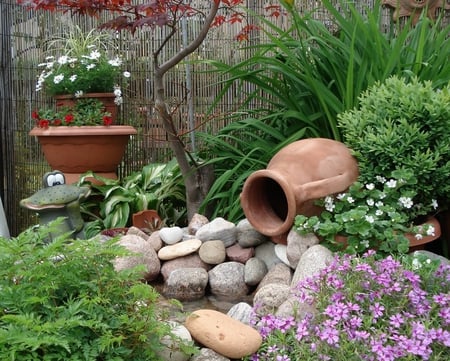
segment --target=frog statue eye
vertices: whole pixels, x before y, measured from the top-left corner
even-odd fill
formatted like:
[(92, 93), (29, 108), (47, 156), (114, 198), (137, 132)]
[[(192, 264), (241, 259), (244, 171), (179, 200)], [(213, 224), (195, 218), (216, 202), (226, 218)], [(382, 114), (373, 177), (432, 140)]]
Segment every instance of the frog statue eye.
[(65, 179), (64, 174), (60, 171), (56, 170), (54, 171), (45, 173), (43, 179), (43, 183), (44, 187), (50, 187), (58, 185), (62, 185), (65, 184)]

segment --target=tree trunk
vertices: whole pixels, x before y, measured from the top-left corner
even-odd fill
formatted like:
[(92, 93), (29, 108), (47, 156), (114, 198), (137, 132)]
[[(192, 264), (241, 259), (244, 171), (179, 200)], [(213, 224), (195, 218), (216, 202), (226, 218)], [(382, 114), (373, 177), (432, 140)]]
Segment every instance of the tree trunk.
[[(178, 135), (178, 132), (174, 122), (172, 116), (168, 110), (168, 106), (166, 101), (164, 83), (164, 75), (177, 64), (198, 48), (206, 37), (212, 22), (218, 10), (220, 1), (211, 1), (211, 8), (209, 13), (205, 19), (205, 23), (195, 39), (189, 44), (167, 61), (159, 66), (158, 59), (161, 48), (154, 53), (155, 75), (154, 81), (155, 91), (155, 107), (158, 115), (168, 135), (169, 144), (174, 153), (176, 158), (185, 182), (188, 222), (196, 212), (197, 213), (214, 180), (214, 173), (212, 168), (203, 166), (199, 164), (191, 157), (182, 140)], [(167, 37), (171, 38), (175, 32)]]

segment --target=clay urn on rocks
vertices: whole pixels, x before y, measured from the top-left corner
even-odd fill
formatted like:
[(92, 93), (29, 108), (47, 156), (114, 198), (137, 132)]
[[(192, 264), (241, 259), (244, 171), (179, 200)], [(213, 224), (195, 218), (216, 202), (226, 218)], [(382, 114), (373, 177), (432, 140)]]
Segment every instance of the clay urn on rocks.
[(241, 195), (241, 205), (248, 220), (255, 229), (264, 235), (269, 236), (276, 243), (286, 243), (287, 235), (292, 227), (296, 215), (301, 214), (308, 216), (318, 214), (321, 210), (313, 203), (320, 198), (345, 191), (358, 177), (358, 164), (348, 148), (342, 143), (334, 140), (322, 138), (310, 138), (293, 142), (276, 153), (265, 169), (256, 171), (249, 176), (244, 185)]

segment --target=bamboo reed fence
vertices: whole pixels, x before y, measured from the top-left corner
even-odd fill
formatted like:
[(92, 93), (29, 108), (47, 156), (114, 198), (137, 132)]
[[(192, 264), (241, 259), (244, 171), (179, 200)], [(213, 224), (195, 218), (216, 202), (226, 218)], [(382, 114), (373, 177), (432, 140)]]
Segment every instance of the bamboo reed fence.
[[(68, 31), (73, 24), (87, 30), (97, 26), (99, 20), (87, 18), (57, 15), (47, 12), (31, 12), (9, 0), (0, 2), (0, 137), (1, 141), (0, 152), (0, 194), (6, 213), (11, 235), (16, 235), (38, 221), (30, 211), (19, 207), (19, 201), (41, 188), (43, 174), (49, 170), (37, 140), (27, 135), (33, 124), (30, 115), (32, 110), (48, 102), (44, 95), (35, 91), (35, 81), (39, 72), (38, 65), (43, 59), (50, 41)], [(220, 78), (203, 63), (194, 60), (217, 59), (233, 64), (249, 55), (241, 49), (242, 44), (236, 41), (235, 37), (239, 30), (238, 25), (224, 26), (211, 30), (203, 45), (187, 59), (194, 62), (183, 62), (169, 73), (166, 80), (166, 87), (170, 105), (176, 110), (176, 118), (179, 128), (185, 130), (187, 142), (191, 147), (195, 147), (195, 137), (188, 130), (191, 125), (214, 133), (226, 124), (226, 119), (223, 115), (234, 110), (236, 99), (232, 91), (217, 107), (213, 117), (206, 119), (206, 110), (220, 90)], [(114, 35), (114, 42), (119, 52), (125, 56), (127, 70), (131, 71), (132, 77), (124, 93), (125, 102), (121, 108), (120, 119), (122, 123), (131, 124), (138, 130), (138, 135), (132, 138), (117, 174), (122, 177), (140, 169), (146, 164), (153, 162), (164, 162), (172, 156), (165, 136), (153, 111), (152, 64), (152, 52), (158, 41), (164, 34), (164, 28), (155, 31), (140, 30), (133, 36), (129, 34)], [(167, 55), (182, 47), (185, 41), (189, 41), (202, 22), (201, 18), (186, 19), (184, 35), (176, 39), (167, 50)], [(325, 22), (330, 21), (328, 14), (322, 9), (320, 1), (297, 1), (298, 12), (304, 13), (316, 9), (315, 16)], [(267, 14), (264, 9), (275, 1), (247, 0), (247, 7), (259, 14)], [(361, 11), (374, 6), (375, 0), (355, 1)], [(390, 25), (392, 10), (385, 9), (385, 27)], [(287, 18), (281, 16), (272, 20), (282, 27)], [(207, 6), (210, 0), (196, 0)], [(253, 41), (258, 41), (262, 35), (258, 33)]]

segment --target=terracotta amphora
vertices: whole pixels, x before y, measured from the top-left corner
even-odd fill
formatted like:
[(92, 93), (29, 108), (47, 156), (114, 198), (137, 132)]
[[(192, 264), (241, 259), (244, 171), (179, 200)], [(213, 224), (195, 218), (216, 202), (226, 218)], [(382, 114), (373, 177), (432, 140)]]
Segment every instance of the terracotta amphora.
[(286, 243), (286, 237), (293, 225), (296, 214), (302, 214), (308, 216), (318, 214), (321, 210), (313, 203), (318, 199), (328, 195), (344, 192), (357, 178), (359, 173), (356, 159), (351, 154), (350, 150), (342, 143), (334, 140), (322, 138), (310, 138), (293, 142), (276, 153), (264, 170), (259, 170), (251, 174), (245, 182), (241, 195), (241, 205), (248, 220), (256, 230), (272, 239), (275, 243)]

